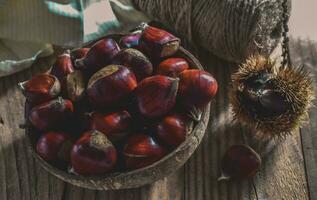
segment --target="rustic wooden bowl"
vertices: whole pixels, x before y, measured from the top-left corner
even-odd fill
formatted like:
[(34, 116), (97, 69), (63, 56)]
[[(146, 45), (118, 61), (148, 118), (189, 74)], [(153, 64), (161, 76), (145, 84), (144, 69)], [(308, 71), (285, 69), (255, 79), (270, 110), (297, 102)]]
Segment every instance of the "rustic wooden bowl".
[[(63, 180), (64, 181), (77, 186), (91, 189), (102, 190), (126, 189), (139, 187), (153, 182), (169, 175), (174, 172), (186, 162), (193, 153), (200, 143), (205, 133), (209, 118), (210, 104), (203, 110), (201, 120), (195, 123), (192, 132), (186, 140), (176, 149), (155, 163), (144, 168), (125, 172), (118, 172), (95, 176), (84, 176), (72, 174), (51, 165), (41, 158), (36, 152), (35, 148), (38, 135), (32, 128), (26, 128), (26, 141), (29, 148), (36, 161), (47, 171), (51, 174)], [(198, 60), (190, 53), (181, 46), (176, 55), (186, 59), (190, 65), (191, 68), (198, 69), (203, 69)], [(113, 34), (105, 37), (111, 37), (117, 39), (121, 37), (121, 34)], [(84, 45), (89, 47), (94, 41)]]

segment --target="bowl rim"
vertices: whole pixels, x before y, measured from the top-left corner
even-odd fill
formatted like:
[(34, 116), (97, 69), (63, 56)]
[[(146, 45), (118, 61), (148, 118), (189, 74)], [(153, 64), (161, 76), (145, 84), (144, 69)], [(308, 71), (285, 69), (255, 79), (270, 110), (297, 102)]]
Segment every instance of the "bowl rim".
[[(45, 170), (64, 181), (77, 186), (90, 189), (103, 190), (127, 189), (139, 187), (151, 183), (167, 176), (174, 172), (186, 162), (194, 152), (200, 143), (206, 131), (209, 120), (210, 106), (210, 102), (202, 112), (200, 121), (196, 122), (190, 135), (182, 144), (165, 156), (156, 162), (143, 168), (125, 172), (121, 172), (107, 173), (103, 175), (87, 176), (78, 175), (67, 172), (50, 164), (40, 157), (36, 152), (34, 144), (32, 141), (32, 135), (34, 134), (30, 128), (26, 128), (25, 130), (27, 146), (34, 158)], [(181, 46), (180, 47), (176, 55), (183, 54), (180, 56), (184, 58), (188, 61), (191, 68), (203, 69), (199, 61), (188, 51)], [(91, 46), (92, 44), (101, 39), (110, 37), (113, 38), (121, 37), (125, 34), (111, 34), (89, 42), (78, 48)]]

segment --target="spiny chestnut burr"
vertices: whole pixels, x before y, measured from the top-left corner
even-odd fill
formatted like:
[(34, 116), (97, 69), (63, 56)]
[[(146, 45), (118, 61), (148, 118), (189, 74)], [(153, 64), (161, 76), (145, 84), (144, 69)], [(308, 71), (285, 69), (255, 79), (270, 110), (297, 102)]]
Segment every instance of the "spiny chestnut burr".
[(89, 50), (89, 48), (80, 48), (76, 49), (72, 51), (71, 52), (70, 54), (72, 61), (76, 61), (75, 60), (84, 58), (87, 54)]
[(40, 75), (33, 76), (30, 80), (23, 82), (19, 83), (19, 87), (21, 88), (22, 92), (28, 101), (32, 103), (33, 104), (39, 104), (52, 99), (58, 96), (61, 90), (61, 85), (59, 80), (55, 76), (48, 74), (38, 74)]
[(151, 76), (153, 72), (153, 68), (152, 64), (148, 58), (141, 52), (135, 49), (129, 48), (125, 49), (123, 49), (116, 54), (113, 59), (112, 63), (115, 64), (122, 65), (132, 70), (135, 75), (138, 82), (142, 80), (147, 77)]
[(97, 107), (107, 107), (111, 106), (115, 104), (129, 95), (137, 86), (137, 82), (135, 76), (132, 71), (131, 71), (126, 67), (118, 65), (110, 65), (105, 67), (93, 75), (90, 79), (87, 88), (87, 93), (90, 100), (93, 105)]
[(125, 146), (124, 145), (123, 153), (125, 160), (125, 161), (127, 168), (132, 169), (136, 169), (145, 167), (150, 165), (161, 159), (162, 157), (166, 155), (167, 151), (161, 146), (151, 137), (147, 135), (143, 134), (136, 134), (130, 136)]
[(113, 142), (121, 140), (127, 136), (129, 132), (131, 127), (132, 119), (131, 115), (126, 111), (120, 111), (118, 112), (109, 113), (107, 114), (103, 114), (96, 112), (91, 113), (90, 125), (90, 129), (93, 130), (97, 130), (101, 132), (106, 135), (109, 140)]
[(194, 107), (200, 109), (204, 108), (215, 96), (217, 92), (217, 88), (218, 88), (217, 82), (213, 76), (207, 72), (202, 70), (190, 69), (191, 70), (186, 70), (179, 74), (180, 81), (179, 88), (179, 98), (183, 106), (187, 107), (185, 108), (190, 108)]
[(180, 45), (180, 39), (176, 37), (170, 33), (164, 30), (154, 27), (150, 26), (146, 25), (148, 26), (145, 26), (143, 31), (141, 37), (140, 36), (139, 48), (144, 51), (146, 55), (150, 56), (151, 58), (158, 59), (163, 58), (174, 55), (178, 50)]
[(137, 31), (139, 32), (134, 32), (124, 36), (121, 38), (119, 43), (122, 47), (129, 48), (136, 48), (139, 44), (139, 40), (141, 36), (141, 31)]
[(74, 71), (74, 69), (69, 50), (68, 50), (62, 54), (58, 56), (52, 68), (50, 73), (55, 76), (62, 82), (63, 79), (69, 74), (73, 73)]
[(32, 124), (36, 128), (39, 130), (47, 130), (59, 128), (63, 125), (64, 125), (68, 118), (70, 118), (73, 112), (73, 105), (71, 101), (60, 97), (56, 99), (43, 103), (32, 108), (29, 115), (29, 119)]
[(191, 132), (192, 130), (193, 123), (187, 116), (179, 114), (172, 114), (165, 116), (163, 119), (158, 122), (155, 129), (157, 138), (162, 142), (174, 148), (180, 145), (186, 138)]
[(141, 81), (138, 86), (136, 90), (136, 96), (139, 110), (141, 114), (147, 117), (158, 117), (168, 113), (168, 112), (172, 110), (175, 105), (178, 88), (179, 80), (170, 77), (159, 75), (149, 77)]
[(97, 71), (101, 68), (105, 66), (110, 64), (113, 57), (118, 53), (120, 49), (118, 45), (114, 39), (109, 38), (105, 38), (96, 42), (89, 50), (84, 58), (79, 59), (75, 61), (75, 67), (78, 69), (84, 69), (92, 72), (96, 72)]
[(156, 74), (158, 74), (173, 77), (178, 77), (179, 74), (184, 71), (190, 68), (188, 63), (185, 59), (181, 58), (168, 58), (160, 63), (156, 69)]
[(233, 109), (235, 119), (248, 127), (256, 130), (254, 133), (255, 138), (264, 141), (276, 137), (284, 136), (291, 133), (295, 129), (299, 127), (307, 118), (309, 108), (311, 107), (314, 96), (312, 81), (309, 77), (309, 73), (305, 72), (302, 68), (282, 67), (276, 61), (260, 56), (255, 56), (249, 58), (246, 62), (242, 64), (237, 72), (232, 75), (233, 87), (230, 93), (230, 99)]
[(63, 162), (67, 163), (69, 160), (70, 151), (72, 146), (72, 141), (70, 137), (67, 133), (63, 132), (51, 131), (45, 133), (41, 136), (37, 142), (36, 149), (37, 152), (42, 158), (48, 162), (56, 164)]
[(92, 130), (85, 133), (79, 138), (73, 146), (71, 152), (70, 156), (71, 164), (73, 172), (82, 175), (97, 175), (105, 173), (111, 171), (115, 166), (117, 162), (117, 152), (115, 148), (112, 143), (108, 140), (106, 136), (100, 132), (96, 130)]
[(226, 152), (223, 158), (221, 166), (222, 168), (222, 174), (220, 178), (217, 180), (222, 180), (229, 179), (231, 178), (240, 180), (245, 179), (253, 178), (255, 176), (261, 165), (261, 159), (259, 155), (252, 149), (249, 147), (245, 145), (232, 145)]
[(67, 75), (66, 77), (64, 89), (64, 93), (68, 99), (69, 99), (74, 102), (77, 102), (83, 98), (85, 94), (86, 85), (85, 83), (85, 79), (82, 71), (78, 70), (76, 70), (72, 73)]

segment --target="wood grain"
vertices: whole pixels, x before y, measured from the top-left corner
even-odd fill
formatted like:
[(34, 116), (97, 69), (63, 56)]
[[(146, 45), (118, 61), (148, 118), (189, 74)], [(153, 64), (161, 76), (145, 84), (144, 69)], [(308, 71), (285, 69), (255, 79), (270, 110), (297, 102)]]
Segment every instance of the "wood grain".
[[(310, 197), (312, 200), (317, 199), (317, 189), (316, 191), (317, 185), (317, 134), (316, 136), (317, 128), (317, 123), (316, 125), (317, 117), (317, 110), (316, 106), (317, 102), (315, 99), (314, 106), (309, 114), (310, 120), (308, 124), (301, 129), (302, 142), (306, 168)], [(317, 43), (307, 39), (306, 40), (297, 38), (297, 39), (292, 38), (290, 46), (294, 64), (297, 65), (304, 65), (305, 68), (311, 72), (315, 88), (315, 93), (317, 94), (316, 80), (317, 74)]]
[[(216, 76), (219, 83), (219, 93), (211, 108), (211, 122), (208, 127), (208, 131), (202, 143), (185, 166), (172, 175), (157, 182), (137, 189), (113, 191), (108, 192), (83, 189), (63, 182), (50, 175), (35, 163), (25, 145), (24, 130), (19, 129), (18, 125), (23, 122), (23, 105), (24, 99), (16, 86), (17, 82), (30, 78), (32, 74), (36, 74), (48, 68), (52, 62), (53, 58), (43, 59), (34, 64), (32, 68), (12, 76), (0, 79), (0, 114), (3, 121), (0, 125), (0, 200), (18, 200), (22, 199), (35, 200), (44, 200), (48, 199), (61, 200), (111, 199), (120, 200), (127, 199), (138, 200), (181, 199), (188, 200), (213, 199), (218, 200), (255, 199), (254, 191), (250, 182), (246, 181), (240, 182), (217, 182), (216, 180), (220, 173), (219, 167), (222, 155), (229, 146), (233, 144), (242, 143), (241, 136), (241, 131), (249, 131), (232, 122), (229, 102), (227, 92), (230, 85), (230, 75), (237, 67), (200, 50), (199, 57), (205, 67)], [(281, 199), (294, 200), (303, 200), (308, 199), (308, 193), (299, 135), (288, 138), (271, 150), (271, 153), (266, 156), (260, 172), (255, 179), (255, 183), (260, 199), (277, 200)]]

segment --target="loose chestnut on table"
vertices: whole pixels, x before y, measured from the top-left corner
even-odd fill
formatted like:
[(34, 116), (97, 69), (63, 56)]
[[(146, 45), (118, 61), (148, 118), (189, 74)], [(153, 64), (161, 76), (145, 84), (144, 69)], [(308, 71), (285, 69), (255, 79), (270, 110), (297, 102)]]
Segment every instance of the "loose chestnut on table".
[[(31, 107), (26, 110), (27, 129), (27, 143), (39, 164), (52, 174), (69, 183), (86, 188), (102, 190), (135, 188), (155, 181), (171, 174), (185, 163), (201, 142), (209, 120), (209, 108), (208, 103), (215, 95), (217, 88), (215, 79), (208, 73), (203, 72), (201, 64), (193, 55), (180, 46), (180, 39), (165, 31), (154, 27), (146, 26), (133, 33), (108, 35), (77, 48), (69, 53), (70, 57), (59, 57), (59, 59), (69, 59), (74, 66), (74, 71), (60, 70), (67, 72), (62, 83), (66, 89), (66, 93), (56, 92), (52, 95), (47, 95), (54, 83), (44, 84), (47, 98), (38, 98), (44, 101), (34, 102)], [(181, 104), (188, 104), (192, 101), (195, 106), (199, 104), (202, 114), (199, 120), (192, 120), (185, 112), (180, 113)], [(185, 99), (191, 88), (202, 91), (203, 103)], [(68, 169), (57, 167), (56, 162), (62, 160), (58, 152), (69, 152)], [(70, 149), (62, 147), (67, 146), (62, 144), (70, 138), (73, 145)], [(156, 74), (158, 60), (163, 63), (161, 73)], [(68, 65), (55, 64), (56, 69), (67, 69)], [(58, 80), (54, 75), (45, 75), (53, 80)], [(26, 95), (28, 102), (33, 99), (30, 95)], [(87, 124), (75, 129), (76, 124)], [(188, 77), (194, 77), (193, 81), (188, 80)], [(204, 84), (199, 84), (202, 79)], [(31, 103), (26, 103), (27, 108)], [(72, 127), (68, 128), (71, 121)]]
[(218, 181), (223, 180), (232, 179), (236, 179), (240, 180), (253, 178), (255, 176), (261, 165), (261, 159), (259, 155), (252, 149), (248, 146), (244, 145), (233, 145), (226, 151), (222, 160), (221, 168), (222, 172), (222, 174)]

